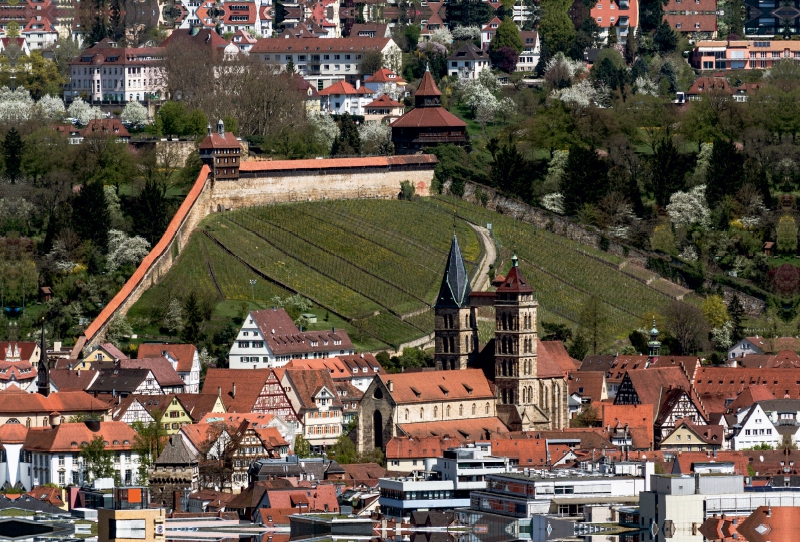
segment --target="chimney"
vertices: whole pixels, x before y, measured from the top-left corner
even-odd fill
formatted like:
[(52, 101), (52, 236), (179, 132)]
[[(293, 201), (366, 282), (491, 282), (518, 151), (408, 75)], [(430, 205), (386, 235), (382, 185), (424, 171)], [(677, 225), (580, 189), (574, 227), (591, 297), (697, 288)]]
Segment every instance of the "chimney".
[(387, 385), (389, 392), (393, 392), (393, 382), (392, 380), (388, 380), (387, 383)]
[(174, 504), (173, 507), (173, 513), (180, 513), (182, 512), (181, 505), (181, 492), (177, 490), (176, 489), (173, 493)]
[(235, 398), (236, 392), (236, 384), (237, 383), (233, 382), (232, 387), (232, 395), (231, 393), (232, 398)]

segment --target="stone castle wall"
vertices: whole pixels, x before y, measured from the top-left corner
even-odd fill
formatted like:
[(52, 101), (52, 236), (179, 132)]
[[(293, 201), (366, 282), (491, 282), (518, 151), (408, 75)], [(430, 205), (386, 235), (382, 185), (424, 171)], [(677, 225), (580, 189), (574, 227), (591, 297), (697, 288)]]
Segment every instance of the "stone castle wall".
[(375, 157), (317, 160), (277, 161), (254, 161), (242, 163), (240, 181), (213, 181), (209, 168), (204, 166), (197, 180), (169, 225), (164, 235), (113, 299), (87, 328), (77, 344), (79, 349), (90, 348), (103, 342), (108, 324), (116, 316), (125, 314), (147, 289), (155, 285), (169, 271), (199, 222), (211, 213), (225, 210), (293, 201), (313, 201), (329, 199), (394, 198), (398, 197), (401, 182), (407, 180), (413, 183), (418, 195), (427, 197), (437, 161), (431, 154), (399, 157)]

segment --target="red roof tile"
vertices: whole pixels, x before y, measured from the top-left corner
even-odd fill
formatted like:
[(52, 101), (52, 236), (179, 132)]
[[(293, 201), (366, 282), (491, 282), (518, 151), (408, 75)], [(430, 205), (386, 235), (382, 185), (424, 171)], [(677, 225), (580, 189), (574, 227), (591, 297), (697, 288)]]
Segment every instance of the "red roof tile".
[(150, 358), (165, 357), (167, 354), (177, 361), (176, 371), (181, 372), (190, 372), (197, 349), (194, 345), (188, 344), (143, 343), (138, 348), (137, 358)]
[(380, 374), (379, 376), (388, 389), (388, 382), (392, 381), (393, 390), (391, 394), (394, 400), (399, 404), (408, 404), (438, 401), (447, 401), (470, 400), (480, 401), (488, 399), (494, 399), (494, 395), (484, 374), (480, 369), (465, 369), (457, 371), (435, 371), (422, 374), (418, 372), (410, 372), (394, 374)]
[(413, 128), (436, 127), (466, 127), (466, 123), (442, 107), (415, 107), (392, 124), (392, 128)]
[(421, 155), (395, 156), (381, 156), (350, 158), (313, 159), (297, 160), (257, 161), (253, 160), (242, 162), (239, 171), (283, 171), (346, 168), (389, 167), (397, 165), (436, 164), (439, 160), (433, 155), (423, 154)]
[(382, 68), (364, 79), (364, 83), (387, 83), (406, 84), (406, 81), (391, 70), (387, 68)]
[(416, 438), (448, 436), (460, 442), (471, 442), (488, 439), (508, 432), (507, 428), (499, 418), (491, 417), (489, 418), (479, 418), (463, 420), (449, 420), (434, 422), (399, 424), (404, 433)]
[(364, 86), (357, 88), (344, 80), (341, 80), (319, 91), (320, 96), (343, 95), (369, 95), (375, 92)]
[(380, 107), (385, 108), (390, 108), (403, 107), (403, 104), (394, 100), (393, 100), (383, 93), (382, 95), (365, 106), (367, 108), (376, 108)]
[(135, 438), (136, 432), (124, 422), (111, 422), (100, 422), (99, 430), (95, 432), (91, 430), (83, 423), (64, 423), (54, 427), (38, 428), (30, 428), (23, 446), (24, 450), (43, 452), (64, 452), (79, 453), (82, 444), (89, 443), (97, 436), (102, 436), (107, 450), (122, 451), (130, 450)]
[(271, 372), (271, 369), (231, 369), (209, 368), (204, 382), (203, 393), (212, 395), (216, 395), (221, 387), (221, 396), (226, 408), (229, 413), (251, 413), (258, 397), (265, 386)]

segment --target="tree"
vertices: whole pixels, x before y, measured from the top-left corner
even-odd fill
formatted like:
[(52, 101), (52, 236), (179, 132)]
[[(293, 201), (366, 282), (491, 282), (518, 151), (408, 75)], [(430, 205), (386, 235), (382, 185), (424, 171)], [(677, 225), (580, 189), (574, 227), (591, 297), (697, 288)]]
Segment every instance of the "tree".
[(384, 62), (383, 54), (377, 50), (369, 50), (363, 54), (362, 60), (359, 69), (359, 74), (362, 78), (375, 73), (383, 68)]
[(523, 43), (520, 34), (519, 29), (514, 21), (510, 18), (506, 17), (497, 28), (495, 33), (489, 46), (490, 53), (497, 51), (505, 47), (509, 47), (515, 50), (518, 54), (522, 52), (523, 48)]
[(158, 116), (161, 122), (164, 135), (174, 135), (179, 136), (185, 134), (189, 115), (186, 104), (182, 102), (167, 101), (162, 105), (158, 112)]
[(738, 341), (744, 338), (743, 322), (745, 314), (745, 310), (738, 293), (734, 293), (728, 305), (728, 312), (732, 326), (731, 337), (734, 342)]
[(718, 139), (714, 141), (711, 157), (706, 175), (706, 196), (710, 207), (714, 207), (727, 195), (735, 195), (741, 188), (743, 183), (744, 159), (742, 154), (738, 152), (733, 143), (724, 139)]
[(172, 299), (168, 305), (167, 312), (162, 322), (162, 327), (168, 332), (173, 335), (179, 334), (183, 329), (183, 308), (181, 302), (177, 299)]
[(165, 447), (168, 437), (167, 431), (164, 426), (161, 420), (163, 412), (155, 408), (151, 413), (153, 421), (146, 423), (137, 420), (130, 425), (136, 433), (132, 448), (139, 456), (138, 478), (140, 483), (145, 483), (147, 480), (147, 469), (153, 465)]
[(85, 443), (80, 446), (79, 456), (83, 459), (87, 482), (97, 479), (115, 477), (117, 473), (114, 468), (114, 452), (105, 448), (104, 438), (100, 435), (96, 435), (89, 443)]
[(567, 350), (571, 358), (579, 360), (583, 360), (586, 356), (589, 350), (589, 345), (587, 341), (583, 335), (579, 333), (575, 338), (570, 345)]
[(298, 457), (303, 458), (310, 457), (311, 455), (310, 443), (301, 435), (298, 435), (295, 437), (294, 452)]
[(729, 317), (726, 306), (721, 296), (717, 295), (709, 295), (703, 303), (702, 306), (703, 315), (711, 328), (721, 328), (725, 323), (729, 321)]
[(79, 194), (73, 199), (72, 205), (73, 229), (83, 241), (91, 241), (97, 249), (104, 253), (108, 247), (108, 234), (110, 227), (110, 215), (103, 185), (99, 180), (82, 184)]
[(189, 343), (193, 344), (199, 341), (201, 335), (201, 331), (200, 327), (203, 320), (197, 298), (193, 290), (188, 296), (184, 304), (185, 323), (182, 336), (182, 339)]
[(155, 245), (163, 234), (171, 218), (169, 202), (166, 198), (166, 187), (164, 183), (151, 179), (147, 179), (142, 189), (133, 202), (131, 213), (133, 220), (133, 232), (147, 240), (151, 245)]
[(505, 46), (490, 52), (492, 63), (495, 67), (506, 73), (510, 73), (514, 72), (519, 58), (519, 54), (513, 47)]
[(543, 321), (541, 325), (544, 331), (541, 340), (546, 341), (560, 341), (565, 343), (572, 339), (572, 330), (565, 324), (546, 322)]
[(561, 0), (543, 0), (541, 4), (544, 14), (541, 20), (538, 31), (543, 44), (547, 44), (550, 54), (570, 51), (576, 35), (575, 27), (569, 17), (568, 12), (571, 3), (565, 2)]
[(564, 209), (566, 214), (573, 215), (587, 203), (595, 204), (605, 195), (608, 189), (608, 172), (606, 163), (601, 159), (595, 150), (574, 144), (570, 149), (561, 184), (561, 192), (564, 197)]
[(7, 133), (2, 143), (2, 147), (5, 169), (5, 173), (9, 178), (13, 185), (20, 176), (22, 167), (22, 161), (25, 145), (19, 133), (15, 127), (11, 127)]
[(684, 164), (677, 148), (671, 137), (664, 137), (655, 141), (653, 152), (649, 160), (651, 184), (656, 203), (661, 206), (666, 206), (672, 194), (684, 188)]
[(707, 329), (705, 320), (701, 311), (686, 302), (674, 301), (666, 308), (665, 315), (665, 320), (666, 330), (677, 342), (679, 349), (678, 355), (688, 355), (694, 352), (700, 347), (702, 338)]
[(361, 153), (361, 140), (358, 128), (353, 118), (347, 113), (336, 118), (341, 131), (334, 141), (331, 150), (331, 155), (356, 155)]
[(146, 257), (150, 250), (151, 244), (141, 237), (138, 236), (130, 237), (120, 230), (111, 229), (109, 232), (109, 242), (107, 260), (107, 271), (112, 273), (123, 266), (130, 265), (136, 266)]
[(572, 419), (570, 423), (570, 427), (575, 427), (579, 428), (586, 427), (596, 427), (601, 420), (597, 408), (590, 405), (586, 405), (579, 414)]
[(106, 340), (110, 342), (119, 348), (122, 346), (122, 342), (133, 334), (132, 328), (125, 316), (115, 315), (108, 325), (106, 332)]
[(145, 123), (148, 118), (148, 112), (147, 108), (137, 101), (129, 101), (126, 105), (121, 115), (121, 120), (124, 122), (128, 122), (134, 125), (140, 125)]
[(358, 462), (358, 456), (355, 445), (352, 440), (348, 435), (347, 432), (344, 432), (328, 450), (329, 455), (339, 464), (350, 464)]
[(607, 340), (609, 331), (609, 319), (606, 307), (601, 299), (593, 294), (585, 304), (582, 312), (579, 317), (579, 325), (581, 330), (580, 337), (585, 333), (592, 354), (596, 355), (600, 346)]
[(87, 125), (91, 120), (102, 118), (102, 112), (98, 107), (94, 107), (85, 102), (81, 97), (76, 97), (70, 105), (68, 112), (70, 116), (77, 119), (80, 124)]
[(795, 219), (790, 215), (785, 215), (780, 218), (776, 231), (776, 247), (779, 252), (785, 254), (794, 254), (797, 250), (797, 227), (795, 223)]
[(668, 222), (655, 227), (653, 234), (650, 240), (651, 250), (658, 251), (669, 255), (676, 256), (677, 254), (677, 249), (674, 235)]
[(660, 52), (665, 53), (673, 52), (677, 47), (678, 41), (678, 37), (677, 35), (666, 21), (662, 21), (657, 27), (653, 37), (653, 42)]

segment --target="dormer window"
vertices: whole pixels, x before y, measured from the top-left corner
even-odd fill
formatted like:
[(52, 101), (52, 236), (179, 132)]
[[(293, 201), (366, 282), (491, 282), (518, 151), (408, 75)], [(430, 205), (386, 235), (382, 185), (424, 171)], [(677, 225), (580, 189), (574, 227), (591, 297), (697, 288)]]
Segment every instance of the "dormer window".
[(417, 388), (411, 387), (412, 392), (415, 394), (417, 398), (419, 398), (421, 397), (421, 393), (416, 389)]

